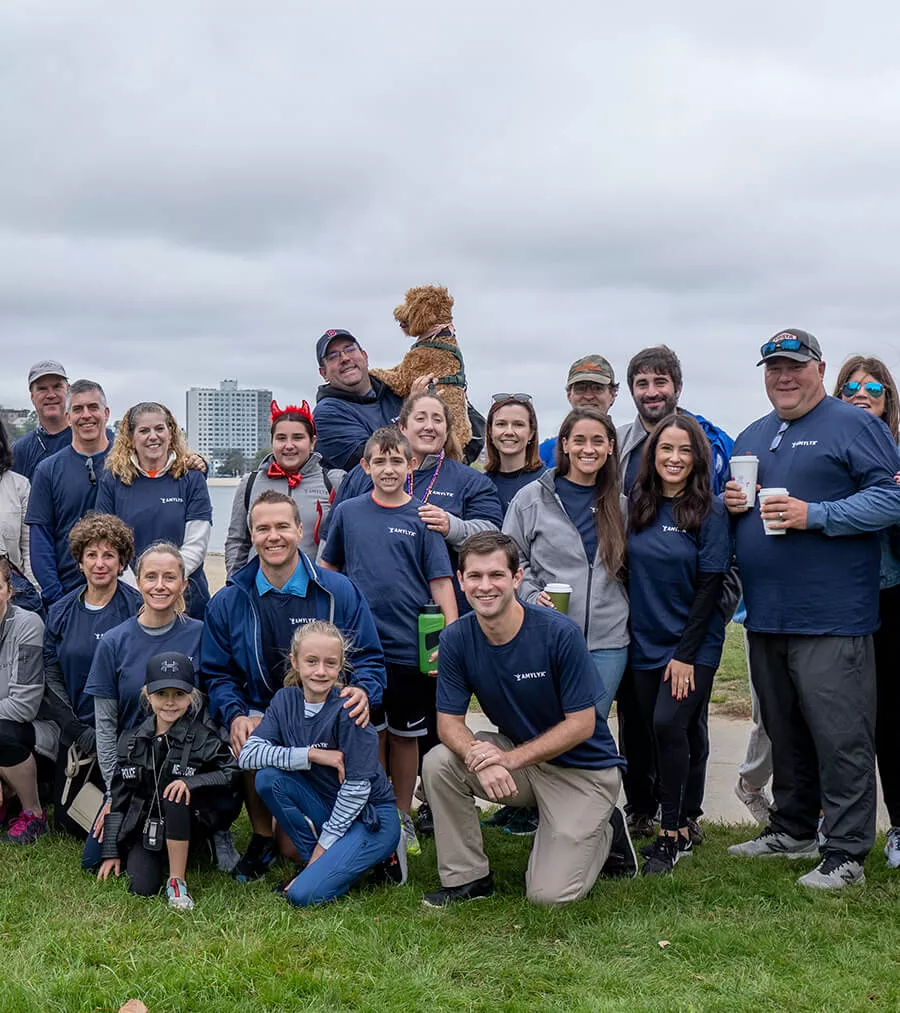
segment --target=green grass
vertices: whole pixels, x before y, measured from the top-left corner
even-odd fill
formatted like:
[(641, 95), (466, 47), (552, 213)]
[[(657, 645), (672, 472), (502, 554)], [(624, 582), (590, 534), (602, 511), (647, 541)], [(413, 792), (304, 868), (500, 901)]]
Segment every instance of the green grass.
[(812, 864), (778, 859), (757, 863), (728, 858), (724, 846), (745, 837), (749, 828), (711, 826), (705, 843), (667, 879), (599, 883), (587, 900), (558, 910), (536, 909), (523, 899), (523, 875), (530, 843), (491, 831), (485, 835), (499, 893), (493, 899), (439, 912), (422, 908), (421, 892), (437, 885), (433, 844), (423, 841), (423, 856), (411, 860), (411, 882), (402, 888), (360, 889), (325, 909), (293, 910), (269, 891), (284, 870), (271, 873), (269, 883), (240, 886), (211, 870), (195, 871), (189, 877), (198, 907), (191, 913), (169, 912), (163, 901), (129, 897), (124, 882), (100, 884), (77, 870), (79, 847), (73, 840), (46, 837), (33, 848), (2, 849), (3, 885), (0, 891), (0, 1012), (40, 1013), (115, 1010), (126, 997), (141, 997), (153, 1013), (382, 1010), (517, 1013), (521, 1011), (850, 1011), (900, 1009), (900, 873), (889, 873), (878, 851), (867, 862), (868, 885), (832, 897), (806, 892), (793, 881)]
[(726, 637), (720, 666), (716, 674), (710, 702), (710, 712), (738, 718), (749, 718), (751, 712), (747, 669), (743, 639), (743, 626), (732, 623), (726, 628)]

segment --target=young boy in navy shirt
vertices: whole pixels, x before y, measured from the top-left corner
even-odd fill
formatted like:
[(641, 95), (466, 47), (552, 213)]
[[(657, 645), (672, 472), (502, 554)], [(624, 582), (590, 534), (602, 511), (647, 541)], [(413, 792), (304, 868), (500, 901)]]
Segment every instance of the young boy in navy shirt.
[(374, 484), (374, 491), (340, 503), (333, 511), (328, 539), (323, 552), (322, 567), (342, 571), (358, 585), (369, 604), (385, 654), (387, 678), (383, 716), (372, 715), (380, 734), (380, 756), (392, 779), (403, 826), (411, 852), (418, 851), (412, 819), (409, 814), (418, 768), (418, 738), (426, 734), (429, 715), (434, 710), (434, 680), (420, 671), (418, 656), (418, 615), (430, 598), (439, 605), (448, 625), (458, 617), (450, 560), (444, 539), (426, 526), (417, 513), (421, 504), (405, 491), (405, 482), (411, 469), (412, 451), (406, 439), (393, 427), (382, 427), (366, 443), (362, 465)]

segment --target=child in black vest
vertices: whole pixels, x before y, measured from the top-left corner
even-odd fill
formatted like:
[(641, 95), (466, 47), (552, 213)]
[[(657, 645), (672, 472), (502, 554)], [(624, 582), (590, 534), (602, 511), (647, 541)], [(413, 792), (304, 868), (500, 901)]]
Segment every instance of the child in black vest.
[(191, 909), (194, 905), (184, 880), (190, 846), (230, 826), (240, 811), (239, 771), (224, 733), (218, 730), (202, 707), (202, 694), (195, 688), (192, 662), (183, 654), (171, 652), (153, 656), (148, 662), (142, 701), (152, 712), (142, 724), (123, 733), (117, 744), (117, 764), (111, 787), (111, 810), (105, 822), (98, 880), (106, 880), (111, 872), (120, 875), (123, 859), (133, 893), (148, 896), (158, 893), (163, 882), (163, 857), (168, 857), (167, 897), (170, 908)]

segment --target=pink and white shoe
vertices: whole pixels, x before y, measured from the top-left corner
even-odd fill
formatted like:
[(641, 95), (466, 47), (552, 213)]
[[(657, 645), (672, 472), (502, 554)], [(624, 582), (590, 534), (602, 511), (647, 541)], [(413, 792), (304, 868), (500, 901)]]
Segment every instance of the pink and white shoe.
[(46, 811), (39, 816), (28, 810), (23, 811), (14, 819), (5, 838), (8, 843), (20, 845), (33, 843), (48, 830)]

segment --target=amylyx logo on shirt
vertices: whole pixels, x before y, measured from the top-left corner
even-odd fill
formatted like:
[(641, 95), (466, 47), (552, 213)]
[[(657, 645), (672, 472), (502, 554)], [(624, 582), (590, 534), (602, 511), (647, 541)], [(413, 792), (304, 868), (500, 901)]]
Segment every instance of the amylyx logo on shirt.
[(548, 673), (545, 671), (535, 671), (537, 672), (515, 673), (513, 677), (517, 683), (524, 681), (527, 681), (546, 678)]
[(805, 447), (816, 446), (818, 442), (817, 440), (797, 440), (793, 441), (791, 445), (792, 449), (799, 447)]
[(168, 504), (173, 503), (182, 504), (184, 501), (182, 497), (160, 497), (161, 504)]
[(443, 491), (432, 489), (429, 497), (448, 497), (452, 498), (456, 496), (454, 491)]
[(660, 529), (665, 533), (686, 533), (684, 529), (676, 526), (663, 524)]
[(304, 624), (309, 623), (316, 621), (315, 617), (289, 617), (289, 620), (292, 625)]
[(392, 534), (398, 534), (405, 535), (411, 537), (416, 537), (416, 532), (412, 530), (404, 528), (398, 527), (388, 526), (388, 532)]

